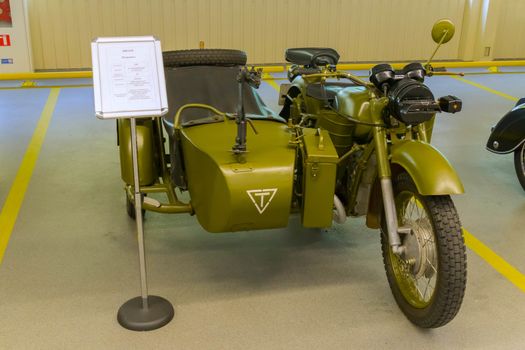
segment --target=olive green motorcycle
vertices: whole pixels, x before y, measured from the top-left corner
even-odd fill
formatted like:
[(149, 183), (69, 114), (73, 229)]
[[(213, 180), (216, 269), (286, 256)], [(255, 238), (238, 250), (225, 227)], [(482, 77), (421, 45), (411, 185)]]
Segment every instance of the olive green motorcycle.
[[(466, 263), (465, 248), (460, 221), (450, 195), (463, 193), (463, 187), (457, 174), (443, 155), (430, 144), (433, 125), (436, 113), (441, 112), (455, 113), (461, 110), (461, 100), (451, 95), (435, 99), (431, 91), (424, 83), (426, 77), (437, 74), (450, 74), (434, 72), (430, 64), (410, 63), (397, 72), (388, 64), (379, 64), (371, 68), (369, 82), (336, 69), (339, 57), (335, 50), (326, 48), (296, 48), (286, 50), (286, 60), (292, 64), (288, 71), (289, 84), (282, 84), (280, 95), (283, 106), (280, 116), (286, 119), (294, 131), (299, 148), (303, 147), (301, 140), (313, 134), (317, 136), (317, 150), (333, 149), (336, 175), (326, 175), (328, 159), (317, 156), (313, 164), (308, 164), (309, 148), (299, 153), (298, 164), (306, 162), (307, 166), (298, 169), (295, 193), (300, 194), (300, 189), (312, 182), (320, 181), (325, 186), (334, 187), (334, 220), (341, 223), (349, 216), (366, 216), (367, 227), (380, 229), (384, 263), (389, 284), (399, 307), (412, 322), (422, 327), (439, 327), (450, 321), (460, 309), (466, 282)], [(436, 23), (432, 36), (439, 45), (452, 38), (454, 26), (447, 20)], [(300, 197), (303, 206), (308, 206), (308, 194)]]
[[(228, 232), (287, 227), (291, 213), (299, 213), (303, 227), (323, 228), (344, 222), (348, 216), (366, 215), (367, 226), (381, 229), (385, 265), (389, 282), (397, 302), (410, 320), (421, 327), (439, 327), (450, 321), (458, 312), (464, 294), (466, 275), (465, 250), (460, 221), (449, 195), (463, 192), (463, 187), (456, 173), (447, 160), (429, 144), (435, 112), (461, 110), (461, 101), (449, 95), (436, 101), (423, 82), (424, 76), (433, 74), (429, 67), (411, 63), (400, 73), (385, 64), (372, 68), (371, 83), (365, 82), (350, 74), (335, 70), (339, 55), (332, 49), (289, 49), (286, 58), (294, 64), (289, 71), (292, 84), (286, 92), (283, 109), (279, 116), (264, 104), (256, 90), (261, 80), (261, 71), (246, 68), (246, 56), (242, 51), (204, 49), (164, 52), (166, 84), (170, 114), (163, 118), (137, 120), (138, 159), (140, 191), (143, 195), (142, 209), (162, 213), (186, 213), (195, 215), (200, 225), (209, 232)], [(128, 214), (134, 218), (130, 122), (120, 118), (117, 123), (122, 178), (125, 183)], [(449, 40), (454, 27), (441, 21), (433, 30), (440, 44)], [(154, 193), (164, 194), (167, 200), (162, 203)], [(189, 193), (189, 200), (183, 202), (181, 193)]]

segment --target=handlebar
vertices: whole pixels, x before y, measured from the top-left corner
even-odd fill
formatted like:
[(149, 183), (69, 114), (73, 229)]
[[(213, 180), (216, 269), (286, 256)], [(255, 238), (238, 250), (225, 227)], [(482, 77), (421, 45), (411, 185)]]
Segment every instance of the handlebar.
[(307, 80), (311, 79), (322, 78), (345, 78), (350, 80), (356, 84), (356, 85), (365, 86), (369, 86), (370, 84), (353, 75), (349, 73), (345, 73), (338, 71), (334, 71), (336, 72), (327, 72), (317, 73), (302, 75), (303, 79)]
[(462, 72), (444, 72), (428, 71), (427, 74), (427, 76), (437, 75), (446, 76), (463, 76), (466, 74)]

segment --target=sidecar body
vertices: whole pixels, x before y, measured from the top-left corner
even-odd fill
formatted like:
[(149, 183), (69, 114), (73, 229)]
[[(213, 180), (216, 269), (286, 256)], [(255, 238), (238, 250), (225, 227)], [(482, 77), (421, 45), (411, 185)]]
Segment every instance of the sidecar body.
[[(147, 194), (154, 192), (165, 192), (169, 202), (164, 204), (150, 196), (145, 197), (143, 207), (147, 210), (168, 213), (186, 213), (195, 214), (201, 226), (209, 232), (224, 232), (275, 228), (287, 226), (290, 213), (296, 211), (302, 213), (302, 224), (307, 227), (328, 227), (332, 222), (337, 154), (328, 134), (323, 131), (307, 130), (298, 142), (284, 120), (266, 106), (254, 88), (246, 84), (243, 88), (244, 109), (252, 127), (247, 128), (247, 151), (237, 155), (232, 150), (237, 134), (237, 123), (234, 116), (238, 112), (240, 91), (237, 77), (241, 66), (233, 64), (197, 64), (167, 67), (165, 72), (170, 114), (161, 120), (143, 120), (138, 124), (139, 167), (141, 191)], [(129, 127), (126, 120), (120, 120), (118, 127), (122, 177), (128, 189), (127, 201), (130, 201), (132, 181)], [(187, 190), (191, 200), (187, 203), (181, 202), (177, 194)], [(219, 115), (201, 105), (207, 105), (227, 114)]]

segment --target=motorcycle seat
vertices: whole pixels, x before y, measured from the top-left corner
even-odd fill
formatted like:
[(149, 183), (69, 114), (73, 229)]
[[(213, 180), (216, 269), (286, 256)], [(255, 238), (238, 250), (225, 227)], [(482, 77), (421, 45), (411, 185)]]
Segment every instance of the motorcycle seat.
[(288, 48), (285, 53), (285, 57), (286, 61), (296, 64), (306, 66), (313, 67), (329, 65), (336, 65), (340, 57), (336, 50), (329, 48)]
[(325, 82), (324, 87), (319, 83), (314, 83), (307, 86), (306, 91), (306, 96), (314, 98), (322, 101), (326, 101), (332, 104), (336, 98), (337, 93), (342, 89), (350, 86), (354, 86), (354, 83), (344, 82)]

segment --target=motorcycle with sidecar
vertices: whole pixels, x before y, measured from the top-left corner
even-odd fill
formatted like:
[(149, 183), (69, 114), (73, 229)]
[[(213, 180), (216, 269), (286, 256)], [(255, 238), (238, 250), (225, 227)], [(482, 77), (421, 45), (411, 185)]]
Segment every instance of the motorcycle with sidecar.
[(525, 97), (518, 101), (513, 109), (504, 115), (498, 123), (492, 128), (491, 133), (487, 142), (486, 148), (490, 151), (497, 154), (503, 154), (514, 153), (514, 165), (516, 174), (523, 189), (525, 190)]
[[(429, 65), (414, 63), (397, 72), (388, 64), (378, 65), (371, 70), (370, 82), (366, 82), (351, 74), (336, 70), (339, 56), (335, 50), (322, 48), (287, 49), (286, 59), (292, 63), (289, 73), (291, 83), (283, 89), (284, 104), (279, 116), (266, 106), (256, 91), (261, 79), (261, 70), (246, 68), (246, 56), (242, 51), (205, 49), (164, 52), (164, 60), (169, 109), (175, 113), (161, 119), (142, 119), (137, 121), (138, 156), (140, 191), (143, 195), (143, 209), (163, 213), (186, 213), (195, 215), (200, 225), (209, 232), (229, 232), (287, 227), (290, 214), (299, 213), (303, 227), (325, 228), (345, 221), (347, 217), (365, 215), (367, 227), (380, 229), (384, 262), (389, 283), (396, 301), (407, 317), (418, 326), (429, 328), (442, 326), (454, 318), (462, 302), (466, 281), (466, 256), (460, 221), (450, 195), (464, 192), (461, 181), (448, 161), (430, 143), (435, 114), (439, 112), (458, 112), (462, 101), (451, 95), (436, 100), (423, 80), (434, 73)], [(133, 195), (134, 191), (129, 120), (117, 120), (122, 179), (125, 183), (128, 214), (134, 216)], [(440, 21), (433, 27), (433, 37), (440, 45), (451, 39), (454, 29), (450, 21)], [(147, 194), (164, 193), (168, 200), (163, 203)], [(181, 192), (187, 191), (191, 200), (181, 201)]]

